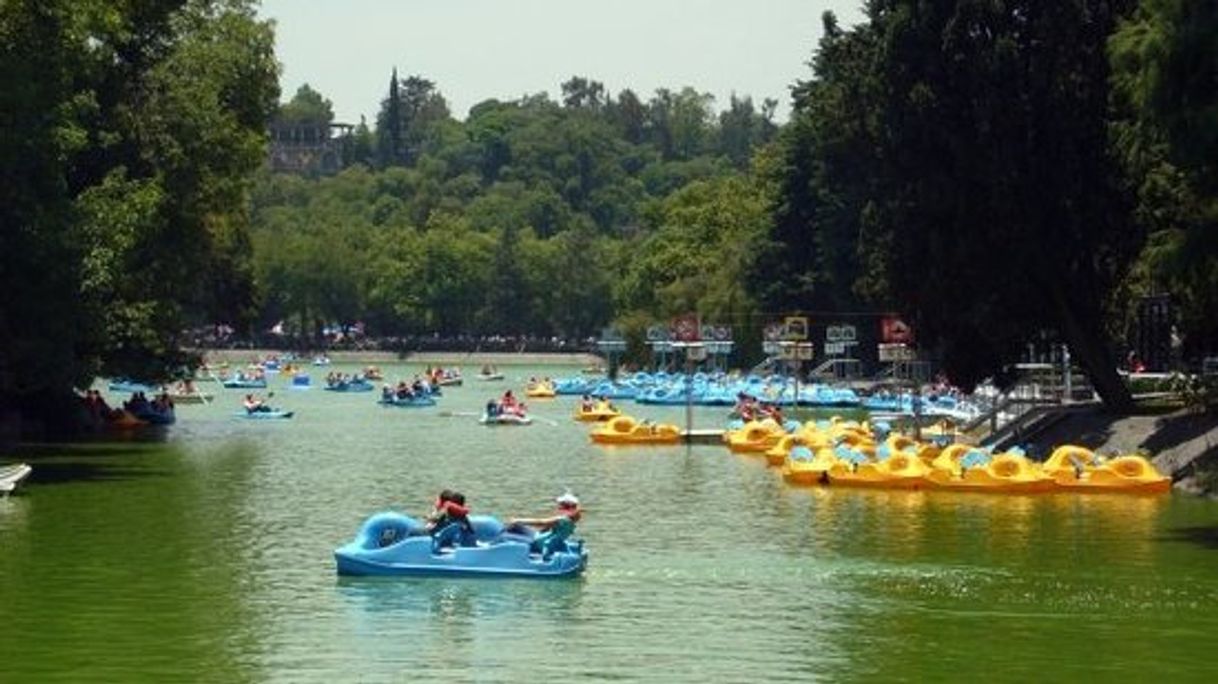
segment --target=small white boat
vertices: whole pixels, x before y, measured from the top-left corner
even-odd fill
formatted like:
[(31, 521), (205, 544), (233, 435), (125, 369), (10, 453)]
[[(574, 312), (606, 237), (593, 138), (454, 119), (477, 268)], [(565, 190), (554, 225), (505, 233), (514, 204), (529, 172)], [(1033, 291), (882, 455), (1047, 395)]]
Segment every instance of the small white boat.
[(504, 373), (494, 372), (492, 373), (483, 374), (481, 373), (475, 376), (476, 379), (482, 381), (500, 381), (504, 380)]
[(8, 494), (14, 491), (18, 485), (32, 473), (32, 468), (26, 464), (22, 463), (9, 466), (0, 466), (0, 494)]

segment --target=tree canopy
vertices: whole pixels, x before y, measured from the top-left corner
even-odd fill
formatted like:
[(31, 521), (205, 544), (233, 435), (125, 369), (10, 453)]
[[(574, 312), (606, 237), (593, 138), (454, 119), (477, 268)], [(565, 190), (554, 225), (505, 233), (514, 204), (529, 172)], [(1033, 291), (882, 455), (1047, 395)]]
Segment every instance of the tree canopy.
[(228, 320), (253, 313), (245, 201), (251, 175), (263, 162), (266, 125), (277, 104), (277, 73), (270, 25), (256, 19), (250, 2), (166, 0), (129, 6), (93, 0), (6, 1), (0, 8), (0, 92), (5, 114), (0, 138), (0, 211), (5, 264), (0, 281), (6, 295), (0, 306), (0, 407), (25, 407), (33, 397), (59, 396), (65, 388), (87, 385), (96, 374), (164, 377), (184, 362), (178, 337), (190, 322)]

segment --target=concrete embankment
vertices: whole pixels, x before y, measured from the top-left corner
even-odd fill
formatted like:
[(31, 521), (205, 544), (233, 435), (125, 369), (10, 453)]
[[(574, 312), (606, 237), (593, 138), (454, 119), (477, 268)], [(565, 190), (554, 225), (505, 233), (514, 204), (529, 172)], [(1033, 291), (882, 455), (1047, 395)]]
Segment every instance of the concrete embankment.
[[(359, 364), (375, 364), (406, 363), (426, 365), (452, 365), (463, 366), (475, 373), (477, 368), (487, 364), (499, 366), (521, 365), (538, 366), (574, 366), (579, 367), (603, 365), (603, 360), (592, 354), (580, 353), (486, 352), (413, 352), (402, 356), (395, 352), (377, 351), (333, 351), (326, 354), (334, 363)], [(202, 351), (207, 363), (247, 364), (272, 356), (281, 356), (286, 352), (269, 349), (221, 349)], [(306, 362), (311, 360), (311, 356), (301, 355)]]
[(1116, 416), (1098, 410), (1072, 415), (1036, 437), (1032, 442), (1045, 454), (1055, 446), (1074, 444), (1086, 447), (1100, 454), (1145, 452), (1151, 456), (1156, 467), (1163, 473), (1171, 476), (1177, 489), (1198, 494), (1218, 495), (1218, 415), (1179, 410), (1152, 414)]

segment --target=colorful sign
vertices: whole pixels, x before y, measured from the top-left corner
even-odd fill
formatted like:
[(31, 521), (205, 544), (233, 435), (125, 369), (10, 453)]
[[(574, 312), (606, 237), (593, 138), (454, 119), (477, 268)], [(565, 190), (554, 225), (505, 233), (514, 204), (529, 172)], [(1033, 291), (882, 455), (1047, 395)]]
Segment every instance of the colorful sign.
[(683, 342), (695, 342), (701, 340), (701, 328), (698, 316), (697, 314), (688, 314), (677, 317), (672, 320), (672, 340)]
[(914, 336), (912, 327), (900, 318), (896, 316), (887, 316), (881, 319), (881, 342), (889, 344), (911, 344), (914, 340)]

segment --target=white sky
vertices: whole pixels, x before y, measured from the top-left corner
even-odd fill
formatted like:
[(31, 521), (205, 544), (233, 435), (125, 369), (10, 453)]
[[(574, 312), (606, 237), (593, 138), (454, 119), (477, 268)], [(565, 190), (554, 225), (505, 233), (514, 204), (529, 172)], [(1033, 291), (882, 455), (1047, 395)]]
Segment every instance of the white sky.
[(437, 83), (456, 116), (463, 119), (471, 106), (487, 98), (514, 99), (524, 94), (545, 91), (557, 99), (561, 83), (575, 74), (602, 81), (613, 94), (629, 86), (646, 101), (656, 88), (690, 86), (716, 96), (718, 106), (724, 106), (730, 94), (751, 95), (758, 104), (768, 96), (780, 100), (779, 116), (785, 118), (789, 108), (789, 85), (808, 74), (807, 63), (820, 35), (822, 12), (831, 8), (844, 26), (860, 21), (862, 0), (458, 0), (263, 0), (260, 15), (277, 21), (277, 56), (283, 67), (281, 86), (286, 100), (305, 82), (333, 101), (338, 121), (355, 123), (363, 113), (372, 123), (395, 65), (401, 75), (419, 74)]

